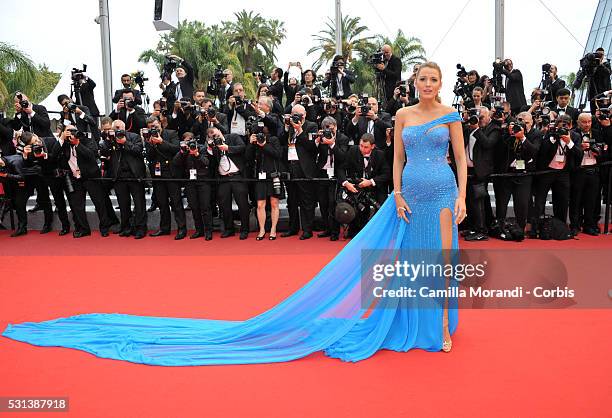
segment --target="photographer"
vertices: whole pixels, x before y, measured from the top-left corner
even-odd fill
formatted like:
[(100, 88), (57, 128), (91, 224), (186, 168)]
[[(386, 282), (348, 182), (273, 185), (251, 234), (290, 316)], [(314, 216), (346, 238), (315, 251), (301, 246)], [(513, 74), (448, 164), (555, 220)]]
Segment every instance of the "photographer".
[(168, 129), (177, 131), (180, 137), (186, 132), (192, 130), (198, 114), (194, 105), (190, 99), (184, 98), (183, 99), (174, 101), (173, 109), (168, 118)]
[[(338, 178), (343, 167), (343, 161), (349, 148), (349, 138), (337, 130), (337, 121), (333, 116), (328, 116), (323, 119), (321, 126), (322, 129), (317, 133), (316, 143), (318, 143), (317, 167), (319, 171), (318, 177), (323, 178), (334, 179)], [(322, 218), (326, 225), (325, 230), (317, 235), (321, 238), (329, 237), (331, 241), (338, 241), (340, 226), (335, 218), (337, 183), (328, 181), (318, 183), (317, 193), (320, 210)]]
[(252, 105), (258, 102), (260, 97), (269, 97), (272, 103), (271, 112), (279, 116), (282, 116), (284, 112), (283, 108), (280, 103), (275, 96), (270, 95), (269, 88), (267, 84), (260, 84), (257, 91), (255, 100)]
[(113, 223), (106, 204), (107, 195), (102, 185), (95, 179), (101, 177), (101, 173), (97, 163), (97, 146), (95, 151), (85, 141), (89, 142), (85, 134), (79, 131), (73, 125), (66, 125), (58, 138), (61, 148), (59, 155), (59, 167), (63, 170), (75, 229), (72, 237), (77, 238), (92, 235), (86, 212), (86, 193), (88, 193), (94, 205), (99, 221), (99, 229), (102, 237), (108, 237), (110, 228)]
[(612, 89), (610, 79), (612, 72), (610, 62), (605, 58), (605, 49), (600, 47), (593, 53), (586, 54), (580, 61), (580, 69), (577, 74), (573, 87), (577, 89), (582, 85), (583, 80), (587, 77), (589, 78), (588, 93), (588, 97), (591, 102), (591, 106), (592, 114), (597, 107), (594, 101), (595, 97), (604, 92)]
[(58, 96), (58, 102), (62, 108), (61, 117), (63, 125), (71, 125), (76, 126), (79, 131), (87, 133), (89, 138), (97, 142), (100, 136), (97, 124), (94, 118), (90, 115), (90, 111), (87, 107), (75, 104), (67, 95), (63, 94)]
[(376, 72), (381, 74), (384, 81), (384, 92), (385, 96), (384, 101), (388, 101), (394, 94), (394, 90), (401, 78), (402, 64), (401, 59), (393, 54), (392, 49), (390, 45), (384, 44), (381, 49), (382, 55), (382, 62), (377, 62), (374, 67)]
[(558, 77), (557, 65), (545, 64), (541, 70), (545, 71), (547, 75), (543, 84), (543, 89), (547, 91), (543, 100), (548, 102), (552, 102), (556, 99), (558, 90), (566, 87), (566, 82)]
[[(536, 171), (536, 158), (542, 135), (540, 131), (534, 128), (533, 119), (530, 113), (522, 112), (517, 117), (517, 122), (511, 122), (503, 134), (503, 139), (499, 144), (502, 158), (496, 164), (496, 173), (517, 174)], [(527, 221), (532, 188), (532, 176), (517, 176), (515, 177), (504, 177), (498, 178), (498, 187), (495, 188), (496, 216), (498, 222), (503, 223), (506, 219), (508, 204), (512, 196), (515, 216), (519, 226), (524, 232)]]
[(214, 107), (211, 99), (205, 98), (200, 105), (200, 112), (194, 123), (191, 131), (195, 136), (196, 138), (200, 138), (198, 142), (203, 142), (207, 135), (208, 128), (213, 127), (217, 128), (224, 134), (228, 134), (227, 121), (227, 115), (218, 111)]
[(388, 96), (389, 98), (385, 106), (385, 111), (393, 117), (400, 108), (406, 107), (410, 105), (409, 90), (409, 85), (405, 82), (399, 81), (393, 92), (392, 96)]
[(189, 99), (193, 96), (194, 90), (194, 71), (191, 65), (186, 61), (175, 55), (168, 55), (167, 58), (175, 67), (175, 75), (179, 82), (169, 81), (165, 88), (165, 96), (168, 100), (171, 103), (184, 98)]
[(225, 136), (217, 128), (209, 128), (207, 135), (210, 150), (206, 151), (214, 156), (214, 164), (217, 169), (217, 176), (222, 179), (218, 186), (217, 197), (224, 225), (224, 231), (220, 238), (226, 238), (235, 235), (232, 206), (232, 199), (236, 201), (241, 222), (240, 231), (240, 240), (248, 239), (249, 229), (249, 208), (247, 183), (239, 180), (246, 178), (246, 171), (245, 156), (246, 146), (240, 135), (231, 133)]
[(575, 131), (581, 139), (580, 145), (583, 151), (583, 157), (580, 165), (570, 172), (570, 199), (569, 206), (570, 228), (575, 236), (581, 229), (584, 233), (595, 236), (599, 235), (599, 229), (597, 219), (601, 210), (600, 203), (600, 168), (595, 166), (604, 155), (606, 140), (610, 143), (610, 138), (605, 138), (603, 133), (598, 126), (593, 126), (592, 114), (588, 113), (581, 113), (578, 118), (578, 124)]
[(11, 126), (12, 121), (4, 116), (4, 112), (0, 112), (0, 155), (8, 156), (9, 155), (14, 155), (16, 152), (15, 145), (13, 141), (14, 135), (14, 131)]
[(321, 120), (321, 126), (323, 126), (323, 120), (327, 117), (331, 117), (335, 119), (337, 128), (339, 132), (343, 132), (342, 128), (344, 123), (345, 118), (344, 111), (340, 109), (337, 100), (333, 98), (326, 98), (321, 101), (322, 105), (322, 111), (319, 117)]
[(208, 84), (207, 91), (208, 93), (217, 97), (218, 105), (218, 109), (225, 109), (227, 101), (232, 94), (233, 90), (233, 74), (232, 70), (228, 68), (219, 73), (216, 70), (213, 78)]
[[(120, 120), (113, 121), (108, 117), (104, 117), (101, 121), (101, 139), (99, 146), (101, 156), (105, 158), (104, 163), (104, 177), (113, 179), (113, 185), (119, 206), (120, 214), (120, 237), (128, 237), (133, 235), (135, 239), (141, 239), (145, 237), (147, 230), (147, 218), (144, 183), (140, 181), (130, 181), (126, 179), (145, 179), (146, 171), (143, 155), (143, 142), (139, 136), (130, 132), (126, 132), (124, 122)], [(132, 213), (132, 202), (134, 206), (134, 213)], [(131, 222), (133, 215), (133, 225)]]
[[(317, 170), (316, 162), (318, 151), (313, 135), (317, 132), (317, 124), (306, 120), (306, 109), (300, 105), (294, 105), (290, 116), (285, 115), (284, 124), (284, 131), (279, 139), (283, 150), (283, 160), (287, 165), (291, 179), (310, 179), (316, 176)], [(289, 230), (280, 236), (287, 237), (298, 234), (301, 219), (303, 233), (300, 237), (300, 241), (312, 238), (316, 193), (317, 189), (315, 183), (311, 181), (300, 181), (287, 183), (287, 203), (289, 214)]]
[(113, 97), (112, 102), (116, 104), (124, 97), (125, 90), (130, 90), (133, 94), (133, 99), (138, 106), (142, 105), (141, 92), (137, 89), (133, 88), (134, 85), (133, 80), (131, 75), (127, 74), (123, 74), (121, 77), (121, 83), (124, 88), (116, 90)]
[(330, 88), (330, 96), (338, 99), (347, 99), (352, 93), (350, 85), (355, 82), (355, 77), (352, 72), (345, 68), (345, 59), (340, 55), (336, 55), (333, 60), (330, 70), (325, 75), (325, 79), (322, 84), (323, 87)]
[(295, 95), (293, 102), (287, 104), (284, 110), (284, 114), (290, 114), (294, 106), (299, 105), (305, 108), (306, 112), (306, 120), (317, 124), (321, 109), (319, 105), (318, 98), (313, 92), (310, 88), (303, 88), (298, 91)]
[(302, 73), (302, 77), (300, 90), (304, 91), (309, 90), (315, 101), (321, 100), (322, 94), (320, 88), (315, 84), (316, 78), (316, 74), (312, 69), (308, 69)]
[[(269, 198), (271, 210), (271, 226), (269, 240), (276, 240), (276, 230), (279, 217), (279, 200), (285, 198), (284, 188), (280, 180), (280, 172), (282, 151), (278, 138), (274, 135), (278, 127), (271, 119), (260, 117), (250, 128), (249, 144), (247, 144), (245, 157), (249, 166), (253, 167), (256, 180), (261, 180), (256, 183), (254, 192), (257, 203), (257, 215), (259, 227), (259, 235), (255, 238), (259, 241), (265, 237), (266, 203)], [(270, 101), (270, 98), (262, 97), (259, 102)]]
[(12, 129), (16, 131), (22, 130), (34, 133), (39, 137), (47, 137), (52, 136), (50, 120), (46, 108), (41, 105), (31, 103), (27, 96), (23, 93), (17, 91), (14, 96), (14, 101), (15, 115), (11, 125)]
[(507, 59), (502, 62), (504, 63), (499, 63), (497, 69), (506, 77), (505, 82), (505, 91), (506, 99), (510, 104), (513, 115), (520, 113), (522, 107), (527, 104), (524, 92), (523, 79), (522, 74), (518, 69), (514, 69), (512, 59)]
[(128, 132), (139, 134), (142, 128), (146, 127), (146, 116), (144, 110), (136, 104), (133, 91), (130, 89), (124, 89), (121, 98), (118, 102), (115, 110), (113, 110), (109, 116), (113, 120), (120, 120), (124, 122)]
[(154, 179), (161, 179), (161, 181), (153, 181), (153, 190), (156, 200), (156, 204), (160, 211), (160, 226), (158, 231), (149, 235), (154, 237), (170, 235), (171, 223), (170, 207), (171, 205), (177, 227), (177, 233), (174, 239), (179, 240), (184, 239), (187, 234), (185, 213), (181, 195), (181, 184), (177, 181), (170, 181), (166, 179), (177, 179), (181, 177), (181, 173), (172, 163), (174, 157), (180, 149), (180, 145), (176, 131), (163, 129), (159, 120), (154, 117), (149, 117), (146, 122), (148, 131), (142, 132), (145, 143), (146, 157), (149, 164), (150, 175)]
[(273, 96), (278, 102), (282, 107), (283, 93), (284, 88), (282, 80), (283, 76), (283, 70), (278, 67), (271, 71), (269, 86), (268, 91), (268, 95)]
[(244, 142), (246, 135), (246, 121), (249, 117), (256, 116), (251, 104), (250, 106), (251, 101), (245, 98), (244, 88), (241, 83), (235, 83), (233, 86), (233, 95), (228, 98), (225, 112), (227, 115), (229, 126), (229, 133), (239, 135)]
[(577, 109), (569, 105), (571, 97), (571, 93), (567, 88), (562, 88), (557, 91), (555, 98), (556, 100), (556, 104), (551, 110), (558, 114), (560, 116), (566, 114), (572, 119), (573, 124), (577, 123), (579, 113), (581, 112)]
[(379, 113), (378, 100), (373, 97), (364, 97), (360, 102), (353, 117), (346, 127), (346, 135), (357, 143), (364, 133), (371, 133), (375, 138), (375, 142), (377, 149), (384, 150), (386, 146), (386, 130), (392, 127), (391, 121), (391, 117), (388, 113), (384, 112)]
[(190, 181), (186, 183), (185, 189), (189, 206), (191, 207), (191, 211), (195, 227), (195, 233), (190, 236), (190, 239), (196, 239), (202, 237), (207, 241), (212, 240), (212, 232), (211, 183), (196, 180), (210, 179), (209, 160), (206, 150), (206, 146), (198, 144), (192, 132), (186, 132), (183, 136), (180, 145), (180, 150), (174, 157), (173, 164), (180, 169), (183, 178), (188, 178)]
[(554, 127), (550, 128), (541, 142), (536, 160), (538, 170), (546, 170), (551, 169), (555, 172), (540, 175), (536, 177), (534, 186), (536, 190), (535, 199), (535, 208), (538, 219), (544, 213), (548, 193), (552, 188), (553, 215), (563, 223), (567, 223), (570, 188), (570, 177), (569, 173), (582, 163), (583, 151), (581, 146), (582, 140), (579, 134), (572, 130), (572, 119), (567, 113), (558, 117)]
[[(492, 121), (490, 112), (485, 106), (475, 109), (468, 109), (469, 117), (463, 128), (464, 140), (464, 146), (466, 150), (468, 173), (467, 203), (468, 217), (471, 222), (464, 237), (466, 241), (479, 241), (488, 239), (488, 223), (486, 217), (486, 207), (491, 204), (485, 201), (490, 198), (488, 192), (489, 175), (493, 172), (494, 156), (494, 151), (502, 136), (502, 130), (500, 124), (496, 119)], [(454, 156), (451, 148), (449, 153), (453, 162)]]
[(475, 108), (484, 107), (486, 107), (490, 110), (491, 105), (483, 102), (484, 93), (484, 89), (483, 88), (479, 86), (475, 86), (472, 90), (471, 94), (472, 98), (472, 102)]
[[(365, 193), (372, 202), (381, 205), (387, 197), (387, 184), (391, 179), (391, 170), (386, 161), (384, 153), (376, 148), (374, 135), (365, 132), (360, 139), (359, 145), (350, 147), (343, 161), (342, 167), (338, 172), (338, 184), (348, 192), (355, 195)], [(348, 238), (352, 238), (362, 229), (373, 214), (371, 205), (367, 205), (365, 210), (361, 211), (357, 210), (357, 216), (349, 226)]]
[(82, 70), (72, 69), (72, 80), (75, 93), (75, 100), (77, 105), (82, 105), (88, 109), (97, 126), (97, 119), (100, 115), (95, 99), (93, 90), (95, 89), (96, 83), (85, 73), (86, 65), (84, 65)]
[(17, 180), (14, 189), (14, 204), (18, 220), (18, 224), (16, 229), (11, 235), (11, 237), (16, 237), (27, 234), (27, 218), (26, 205), (29, 197), (33, 195), (36, 189), (39, 204), (44, 211), (44, 225), (41, 234), (50, 232), (53, 220), (53, 213), (49, 196), (49, 191), (45, 182), (42, 176), (42, 161), (48, 157), (44, 144), (40, 138), (30, 132), (24, 132), (19, 139), (23, 145), (23, 150), (21, 154), (6, 157), (13, 168), (13, 172), (20, 177), (13, 180)]

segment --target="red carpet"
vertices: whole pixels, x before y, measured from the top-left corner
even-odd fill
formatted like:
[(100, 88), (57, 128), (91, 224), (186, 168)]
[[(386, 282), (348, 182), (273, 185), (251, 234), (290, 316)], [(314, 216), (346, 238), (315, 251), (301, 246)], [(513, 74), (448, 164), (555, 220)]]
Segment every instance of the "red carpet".
[[(0, 396), (69, 396), (70, 413), (57, 416), (94, 417), (320, 417), (493, 416), (608, 416), (612, 390), (611, 333), (612, 310), (462, 310), (451, 353), (430, 353), (419, 350), (402, 353), (383, 351), (365, 361), (350, 365), (318, 353), (287, 364), (185, 367), (179, 368), (155, 367), (97, 358), (89, 354), (71, 349), (37, 347), (0, 337)], [(147, 238), (139, 242), (127, 238), (95, 236), (78, 240), (32, 232), (24, 238), (10, 239), (6, 231), (0, 232), (1, 254), (0, 329), (10, 322), (39, 321), (89, 312), (116, 312), (158, 316), (245, 319), (271, 307), (303, 285), (346, 244), (317, 239), (301, 242), (294, 237), (256, 243), (254, 233), (245, 243), (236, 238), (174, 242), (171, 237)], [(461, 243), (462, 248), (612, 248), (612, 237), (582, 237), (579, 241), (505, 243), (494, 240), (482, 243)], [(38, 413), (21, 413), (14, 416), (42, 416)]]

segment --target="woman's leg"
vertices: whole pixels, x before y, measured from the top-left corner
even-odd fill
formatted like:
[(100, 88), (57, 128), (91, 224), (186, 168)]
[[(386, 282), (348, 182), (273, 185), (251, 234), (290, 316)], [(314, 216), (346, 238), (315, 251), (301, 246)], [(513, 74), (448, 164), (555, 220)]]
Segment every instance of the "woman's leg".
[(265, 199), (263, 200), (258, 200), (257, 203), (257, 215), (259, 226), (259, 232), (258, 236), (262, 236), (265, 235), (265, 229), (266, 213), (265, 209), (266, 205), (266, 201)]
[(271, 213), (271, 224), (270, 235), (275, 237), (276, 233), (276, 229), (279, 218), (279, 199), (276, 197), (272, 196), (270, 197)]
[[(443, 208), (440, 213), (440, 228), (441, 246), (444, 257), (444, 261), (447, 265), (451, 263), (451, 253), (453, 237), (453, 220), (451, 210), (448, 208)], [(443, 311), (443, 351), (450, 351), (452, 344), (448, 324), (449, 324), (448, 317), (448, 298), (445, 297)], [(450, 278), (444, 278), (444, 285), (445, 289), (449, 289)]]

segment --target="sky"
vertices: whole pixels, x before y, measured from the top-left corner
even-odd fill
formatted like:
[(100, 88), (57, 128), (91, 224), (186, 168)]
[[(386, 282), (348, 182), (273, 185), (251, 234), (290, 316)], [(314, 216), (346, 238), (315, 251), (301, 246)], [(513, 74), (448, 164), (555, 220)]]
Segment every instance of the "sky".
[[(481, 74), (491, 74), (491, 64), (494, 59), (494, 0), (434, 0), (424, 1), (344, 0), (342, 4), (342, 14), (361, 17), (361, 23), (368, 27), (370, 36), (379, 34), (393, 38), (399, 28), (407, 35), (420, 38), (425, 49), (427, 58), (437, 62), (443, 69), (443, 101), (449, 104), (453, 99), (452, 89), (456, 79), (456, 63), (462, 63), (468, 70), (475, 69)], [(96, 95), (99, 109), (103, 110), (100, 29), (94, 20), (98, 14), (99, 0), (0, 0), (3, 12), (0, 16), (0, 40), (15, 45), (30, 56), (35, 63), (46, 63), (52, 71), (63, 73), (86, 62), (89, 75), (97, 82)], [(526, 91), (539, 85), (542, 64), (549, 62), (558, 66), (561, 76), (578, 70), (578, 60), (582, 57), (598, 0), (505, 0), (505, 57), (512, 59), (515, 67), (522, 71)], [(307, 56), (306, 52), (313, 44), (312, 35), (325, 28), (324, 22), (334, 17), (334, 0), (311, 0), (302, 8), (295, 2), (230, 0), (225, 2), (189, 0), (180, 0), (179, 19), (198, 20), (211, 24), (233, 19), (233, 13), (243, 9), (252, 10), (268, 18), (275, 18), (285, 22), (286, 38), (276, 52), (278, 65), (285, 70), (289, 61), (300, 61), (306, 70), (316, 59), (316, 55)], [(156, 47), (160, 33), (152, 26), (154, 0), (109, 0), (113, 79), (113, 89), (118, 88), (121, 74), (142, 70), (150, 80), (145, 89), (152, 99), (159, 97), (159, 75), (154, 65), (139, 63), (137, 59), (141, 51)], [(546, 10), (542, 3), (549, 7), (571, 34)], [(64, 79), (57, 90), (68, 89), (69, 80)]]

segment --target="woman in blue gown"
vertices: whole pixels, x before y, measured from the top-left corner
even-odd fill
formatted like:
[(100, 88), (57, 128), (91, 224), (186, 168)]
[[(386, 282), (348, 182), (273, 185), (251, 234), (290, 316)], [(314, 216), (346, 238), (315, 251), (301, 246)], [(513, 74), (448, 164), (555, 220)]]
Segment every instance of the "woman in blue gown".
[[(153, 365), (173, 366), (283, 362), (299, 358), (320, 350), (330, 357), (353, 362), (365, 359), (382, 349), (401, 351), (418, 348), (430, 351), (451, 351), (451, 336), (457, 328), (456, 298), (448, 297), (424, 307), (407, 298), (387, 298), (375, 300), (372, 290), (373, 282), (363, 279), (362, 264), (366, 266), (409, 250), (457, 250), (457, 225), (465, 216), (466, 163), (460, 119), (456, 110), (439, 104), (438, 93), (441, 87), (441, 71), (435, 63), (424, 63), (419, 70), (414, 84), (419, 93), (420, 104), (397, 111), (395, 126), (393, 192), (359, 234), (307, 284), (279, 304), (259, 315), (243, 321), (155, 317), (103, 313), (85, 314), (42, 322), (8, 325), (2, 336), (40, 346), (61, 346), (87, 351), (97, 356)], [(446, 159), (450, 138), (457, 166), (458, 185)], [(385, 288), (398, 287), (398, 281), (389, 280)], [(453, 286), (445, 279), (443, 287)]]

